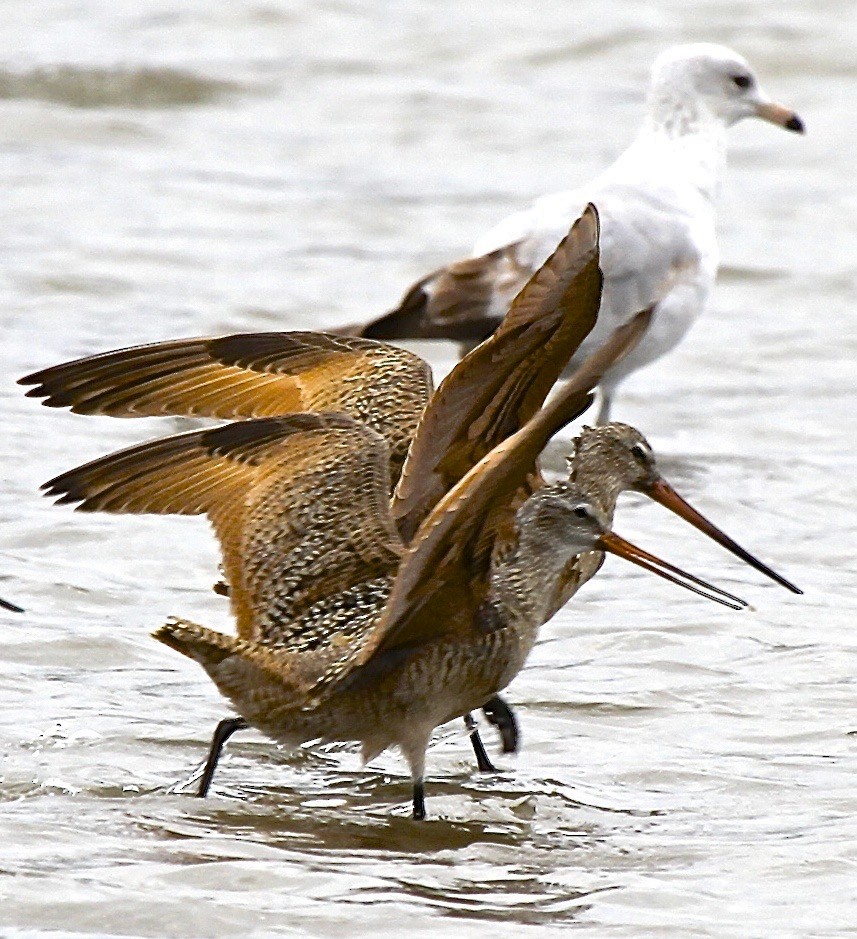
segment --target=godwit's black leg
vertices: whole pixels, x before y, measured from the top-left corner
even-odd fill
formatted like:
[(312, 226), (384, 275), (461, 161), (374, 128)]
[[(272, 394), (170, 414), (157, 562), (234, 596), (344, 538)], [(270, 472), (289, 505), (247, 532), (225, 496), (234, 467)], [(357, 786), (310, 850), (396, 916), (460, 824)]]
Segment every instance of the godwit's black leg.
[(482, 708), (487, 720), (499, 730), (501, 736), (503, 753), (516, 753), (518, 749), (519, 739), (518, 723), (513, 711), (509, 705), (499, 696), (494, 696)]
[(248, 727), (247, 721), (240, 717), (222, 719), (218, 724), (214, 733), (205, 767), (200, 782), (197, 794), (198, 797), (206, 797), (222, 750), (228, 739), (237, 731)]
[(425, 803), (424, 782), (420, 779), (414, 783), (413, 790), (413, 818), (416, 820), (424, 820), (426, 817)]
[(464, 721), (467, 728), (477, 761), (479, 772), (497, 772), (496, 767), (493, 765), (488, 756), (479, 734), (476, 722), (470, 713), (464, 715)]

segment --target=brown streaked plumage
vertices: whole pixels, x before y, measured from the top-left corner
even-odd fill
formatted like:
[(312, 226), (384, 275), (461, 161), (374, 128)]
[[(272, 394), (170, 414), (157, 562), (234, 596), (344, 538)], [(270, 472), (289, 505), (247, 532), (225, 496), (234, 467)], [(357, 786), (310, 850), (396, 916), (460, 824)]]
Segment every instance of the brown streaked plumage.
[[(212, 517), (226, 556), (236, 558), (231, 577), (239, 579), (251, 614), (241, 636), (226, 636), (179, 619), (158, 630), (155, 637), (200, 663), (246, 721), (275, 738), (291, 744), (314, 738), (361, 741), (365, 760), (393, 745), (400, 746), (412, 769), (415, 817), (424, 817), (423, 780), (426, 744), (434, 727), (485, 703), (515, 676), (529, 652), (566, 561), (584, 549), (600, 546), (638, 561), (639, 551), (606, 532), (600, 513), (574, 484), (545, 485), (515, 510), (516, 496), (547, 439), (588, 404), (588, 393), (571, 383), (526, 425), (487, 454), (431, 510), (407, 548), (398, 535), (389, 502), (389, 453), (385, 438), (346, 415), (310, 414), (255, 420), (144, 445), (64, 474), (48, 484), (49, 491), (88, 510), (196, 510)], [(313, 601), (297, 618), (290, 599), (317, 578), (338, 581), (335, 592), (312, 591)], [(514, 541), (499, 555), (492, 549), (500, 518), (514, 512)], [(283, 458), (311, 447), (316, 460), (299, 462)], [(163, 496), (147, 482), (168, 476)], [(368, 561), (373, 576), (362, 579), (354, 572)], [(186, 499), (181, 498), (182, 461), (186, 466)], [(611, 362), (622, 338), (603, 357)], [(199, 460), (208, 459), (212, 471), (205, 473)], [(339, 470), (344, 455), (352, 462)]]
[[(356, 585), (386, 578), (397, 569), (403, 548), (396, 532), (384, 519), (389, 503), (389, 449), (365, 444), (383, 437), (347, 415), (298, 413), (282, 417), (239, 422), (215, 430), (180, 434), (117, 452), (57, 477), (44, 486), (47, 495), (58, 495), (58, 503), (79, 503), (80, 510), (118, 513), (208, 515), (218, 537), (239, 638), (276, 642), (283, 638), (281, 632), (300, 622), (301, 614), (321, 598), (346, 594)], [(324, 494), (326, 485), (352, 491), (348, 540), (344, 535), (335, 543), (325, 535)], [(264, 513), (276, 511), (283, 519), (282, 531), (266, 526)], [(276, 602), (269, 610), (266, 592), (276, 582), (279, 591)], [(266, 542), (276, 540), (276, 551), (266, 552)], [(257, 518), (256, 528), (250, 529), (248, 517)], [(340, 517), (330, 520), (331, 526), (344, 521)], [(286, 467), (278, 477), (277, 467)]]
[(277, 332), (169, 341), (113, 351), (47, 368), (19, 380), (21, 384), (33, 386), (26, 395), (42, 398), (48, 407), (68, 407), (76, 413), (131, 417), (173, 415), (200, 416), (230, 419), (266, 417), (296, 412), (322, 411), (347, 413), (381, 433), (390, 445), (392, 471), (397, 476), (433, 387), (431, 369), (421, 357), (404, 350), (369, 340), (308, 332)]

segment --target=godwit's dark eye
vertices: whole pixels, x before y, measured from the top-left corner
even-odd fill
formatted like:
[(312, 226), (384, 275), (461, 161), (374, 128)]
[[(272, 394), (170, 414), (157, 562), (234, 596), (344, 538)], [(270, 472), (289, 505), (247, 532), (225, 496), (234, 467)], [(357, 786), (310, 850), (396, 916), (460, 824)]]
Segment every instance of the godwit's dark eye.
[(577, 517), (582, 519), (589, 518), (591, 513), (587, 507), (582, 505), (577, 505), (573, 510), (573, 512)]
[(631, 449), (631, 453), (634, 457), (636, 459), (640, 461), (645, 461), (647, 458), (647, 454), (644, 448), (639, 444), (635, 444)]
[(732, 82), (738, 87), (744, 89), (749, 88), (752, 84), (752, 78), (748, 75), (742, 74), (732, 75)]

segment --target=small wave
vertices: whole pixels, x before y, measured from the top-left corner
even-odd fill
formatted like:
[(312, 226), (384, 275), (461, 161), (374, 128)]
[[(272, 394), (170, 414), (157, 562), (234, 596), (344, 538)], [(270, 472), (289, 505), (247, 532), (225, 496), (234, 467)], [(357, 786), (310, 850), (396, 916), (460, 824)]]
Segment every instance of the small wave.
[(172, 68), (90, 68), (67, 65), (21, 72), (0, 69), (0, 100), (25, 99), (52, 102), (78, 108), (129, 108), (152, 109), (204, 105), (233, 94), (247, 93), (248, 87), (235, 82), (202, 76), (185, 70)]

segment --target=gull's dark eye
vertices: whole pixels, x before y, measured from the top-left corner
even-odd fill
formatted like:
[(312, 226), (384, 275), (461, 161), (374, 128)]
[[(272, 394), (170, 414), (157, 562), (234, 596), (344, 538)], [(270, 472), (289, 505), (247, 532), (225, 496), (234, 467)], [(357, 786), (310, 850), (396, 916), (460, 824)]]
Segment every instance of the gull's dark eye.
[(749, 88), (752, 84), (752, 79), (750, 76), (743, 74), (732, 75), (732, 80), (735, 85), (740, 88), (743, 89)]
[(587, 507), (582, 505), (577, 505), (573, 510), (574, 515), (581, 519), (590, 518), (590, 512)]

